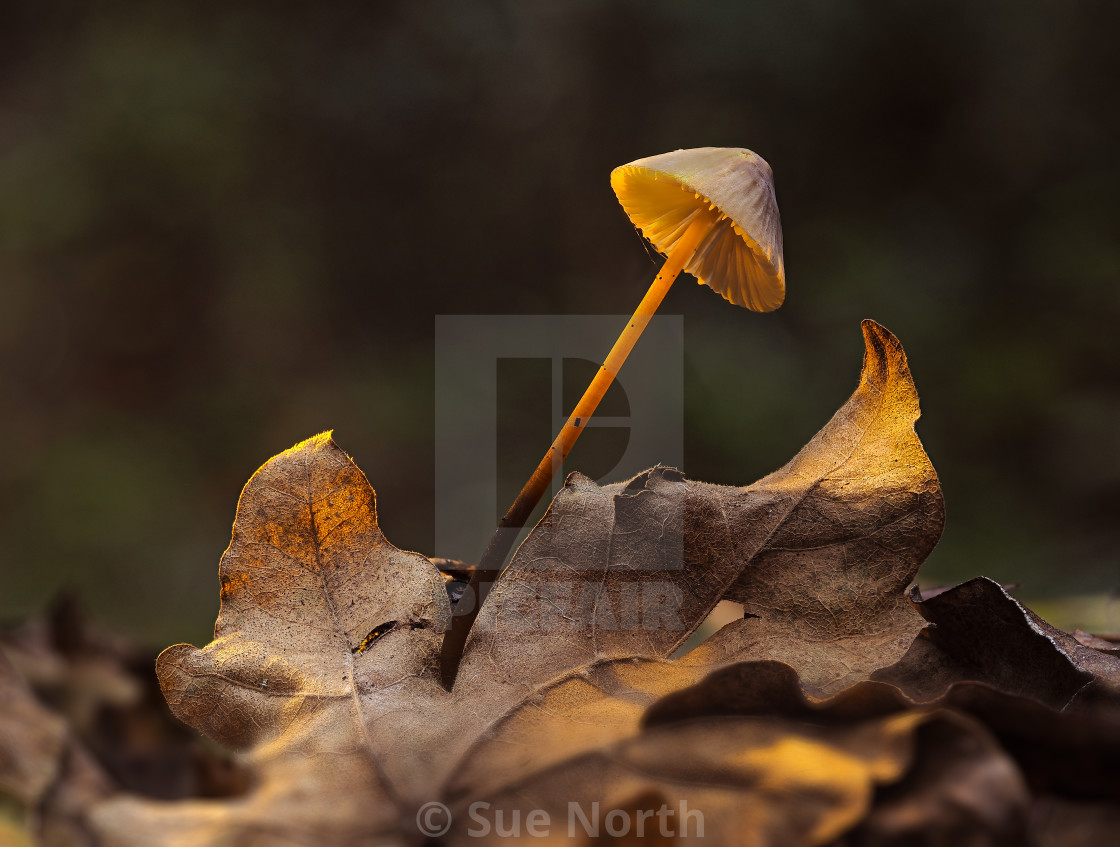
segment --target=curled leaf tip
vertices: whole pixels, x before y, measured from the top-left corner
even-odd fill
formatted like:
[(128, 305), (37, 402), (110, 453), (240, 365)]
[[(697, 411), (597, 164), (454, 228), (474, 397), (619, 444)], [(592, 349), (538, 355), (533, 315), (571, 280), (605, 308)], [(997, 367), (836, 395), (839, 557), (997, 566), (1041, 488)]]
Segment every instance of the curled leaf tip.
[(915, 422), (920, 414), (917, 391), (910, 370), (906, 354), (898, 338), (882, 325), (872, 319), (864, 319), (861, 324), (865, 345), (865, 353), (859, 388), (869, 388), (877, 392), (883, 392), (891, 410), (900, 416), (905, 416)]

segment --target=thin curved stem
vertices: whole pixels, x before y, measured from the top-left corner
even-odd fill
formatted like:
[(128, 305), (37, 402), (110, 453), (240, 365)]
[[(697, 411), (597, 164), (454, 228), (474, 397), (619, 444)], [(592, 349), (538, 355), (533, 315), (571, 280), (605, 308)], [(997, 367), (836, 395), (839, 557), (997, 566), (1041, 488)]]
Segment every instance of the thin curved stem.
[(697, 213), (668, 256), (665, 262), (582, 397), (529, 479), (500, 522), (473, 574), (463, 600), (475, 601), (470, 611), (452, 618), (452, 628), (445, 637), (441, 659), (443, 679), (448, 689), (453, 684), (468, 633), (494, 581), (499, 577), (513, 543), (550, 484), (646, 327), (676, 279), (692, 258), (714, 224), (709, 216)]

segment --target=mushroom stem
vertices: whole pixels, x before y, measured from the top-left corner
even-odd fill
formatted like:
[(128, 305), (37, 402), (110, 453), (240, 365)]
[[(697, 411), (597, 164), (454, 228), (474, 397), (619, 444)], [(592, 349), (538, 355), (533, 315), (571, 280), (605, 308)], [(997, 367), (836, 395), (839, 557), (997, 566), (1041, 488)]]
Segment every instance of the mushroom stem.
[(473, 574), (463, 599), (475, 598), (472, 608), (464, 614), (455, 616), (444, 641), (441, 662), (444, 681), (448, 688), (453, 684), (468, 633), (491, 586), (500, 575), (513, 542), (549, 486), (556, 472), (561, 466), (641, 335), (676, 279), (695, 254), (718, 221), (714, 216), (696, 213), (680, 238), (669, 253), (664, 264), (567, 421), (529, 479), (500, 522)]
[(538, 503), (600, 402), (605, 395), (634, 346), (676, 279), (691, 259), (712, 227), (712, 218), (697, 214), (671, 252), (634, 313), (567, 421), (501, 522), (500, 526), (522, 528)]

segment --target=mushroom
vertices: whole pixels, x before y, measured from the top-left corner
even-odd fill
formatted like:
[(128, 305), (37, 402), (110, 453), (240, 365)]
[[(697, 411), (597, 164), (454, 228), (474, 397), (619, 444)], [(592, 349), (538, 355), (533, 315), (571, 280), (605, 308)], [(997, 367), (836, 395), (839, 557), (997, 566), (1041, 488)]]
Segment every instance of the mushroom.
[[(632, 223), (668, 259), (645, 299), (661, 290), (658, 304), (681, 269), (735, 304), (761, 313), (776, 310), (784, 301), (785, 281), (781, 227), (770, 166), (759, 156), (746, 148), (706, 148), (683, 150), (640, 159), (613, 170), (611, 185)], [(692, 226), (699, 230), (699, 244), (693, 249), (692, 238), (687, 237)]]
[(471, 586), (478, 601), (468, 613), (456, 618), (444, 644), (444, 678), (449, 684), (453, 680), (466, 635), (490, 584), (500, 573), (518, 530), (523, 527), (676, 278), (684, 270), (736, 305), (760, 312), (776, 310), (784, 301), (785, 285), (782, 233), (770, 166), (758, 155), (747, 149), (709, 147), (679, 150), (636, 160), (612, 170), (611, 185), (631, 222), (667, 259), (565, 425), (500, 523), (472, 577)]

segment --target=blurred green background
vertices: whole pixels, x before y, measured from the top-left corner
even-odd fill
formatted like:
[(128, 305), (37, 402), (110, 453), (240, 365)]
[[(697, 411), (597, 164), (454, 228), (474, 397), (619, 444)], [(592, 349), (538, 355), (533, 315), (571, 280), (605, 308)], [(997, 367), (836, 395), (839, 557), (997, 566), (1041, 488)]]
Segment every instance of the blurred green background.
[(774, 315), (751, 314), (690, 283), (674, 287), (662, 311), (686, 316), (686, 471), (694, 478), (742, 485), (784, 464), (855, 388), (862, 351), (858, 320), (874, 316), (903, 340), (923, 401), (920, 434), (941, 476), (948, 507), (947, 532), (920, 577), (927, 586), (983, 573), (1008, 583), (1062, 625), (1120, 629), (1120, 237), (1120, 6), (1106, 2), (715, 2), (459, 0), (364, 3), (43, 3), (8, 4), (0, 34), (0, 307), (0, 617), (17, 618), (40, 608), (60, 586), (77, 587), (100, 618), (156, 644), (207, 639), (217, 607), (217, 569), (241, 485), (267, 457), (329, 426), (377, 487), (383, 529), (399, 547), (430, 551), (433, 532), (433, 339), (435, 314), (623, 314), (632, 310), (656, 268), (609, 191), (608, 171), (631, 159), (684, 146), (750, 146), (773, 165), (785, 231), (789, 295)]

